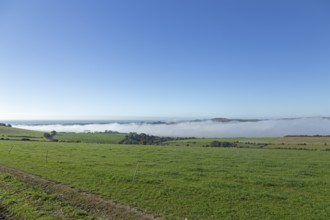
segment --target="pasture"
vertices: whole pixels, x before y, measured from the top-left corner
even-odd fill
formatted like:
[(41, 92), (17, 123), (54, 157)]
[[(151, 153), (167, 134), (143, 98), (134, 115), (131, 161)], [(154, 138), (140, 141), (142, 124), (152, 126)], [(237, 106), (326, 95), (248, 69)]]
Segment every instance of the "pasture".
[(26, 138), (32, 140), (43, 140), (43, 132), (34, 131), (22, 129), (13, 128), (13, 127), (0, 126), (0, 140), (21, 140), (22, 138)]
[(272, 138), (274, 137), (268, 138), (201, 138), (181, 140), (172, 141), (165, 144), (172, 146), (184, 146), (203, 147), (207, 147), (212, 141), (233, 142), (237, 143), (238, 147), (245, 148), (253, 148), (276, 149), (285, 149), (308, 150), (330, 150), (330, 137), (321, 137), (308, 136), (304, 137), (280, 137)]
[[(60, 182), (80, 190), (87, 191), (142, 210), (147, 213), (166, 219), (314, 219), (326, 219), (330, 214), (330, 152), (324, 150), (324, 140), (314, 140), (312, 145), (307, 144), (303, 147), (311, 146), (317, 150), (297, 150), (262, 148), (215, 148), (195, 146), (186, 147), (187, 141), (196, 142), (202, 142), (207, 139), (180, 140), (172, 145), (182, 141), (182, 146), (152, 146), (80, 143), (0, 141), (0, 158), (1, 164), (35, 174), (49, 180)], [(271, 141), (276, 145), (282, 146), (283, 140), (260, 139), (262, 143)], [(304, 139), (292, 141), (294, 146), (308, 141)], [(253, 139), (245, 142), (254, 142), (259, 139)], [(284, 142), (284, 146), (292, 146)]]
[(116, 144), (125, 137), (125, 134), (121, 133), (115, 134), (117, 133), (59, 133), (54, 137), (60, 141), (71, 142), (77, 142), (92, 143), (111, 144)]
[(58, 195), (50, 193), (47, 193), (37, 187), (33, 186), (18, 179), (14, 176), (9, 174), (1, 173), (0, 171), (0, 191), (1, 201), (0, 205), (5, 205), (7, 208), (4, 213), (0, 213), (0, 219), (70, 219), (95, 219), (95, 216), (91, 215), (88, 215), (88, 213), (76, 207), (71, 205), (60, 199)]

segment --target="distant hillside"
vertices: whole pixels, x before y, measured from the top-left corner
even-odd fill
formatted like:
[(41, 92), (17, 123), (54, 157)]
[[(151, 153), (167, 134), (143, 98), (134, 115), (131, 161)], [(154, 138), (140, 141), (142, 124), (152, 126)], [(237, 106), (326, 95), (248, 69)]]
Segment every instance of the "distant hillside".
[(28, 130), (16, 128), (5, 126), (0, 126), (0, 139), (11, 140), (25, 139), (36, 140), (43, 140), (43, 132)]
[(146, 122), (140, 121), (142, 122), (136, 122), (139, 124), (144, 124), (161, 125), (168, 125), (184, 123), (192, 123), (205, 122), (209, 121), (221, 123), (236, 122), (253, 122), (264, 121), (261, 119), (238, 119), (220, 118), (213, 118), (211, 119), (203, 119), (185, 120), (177, 121), (173, 122), (159, 121)]
[(220, 118), (214, 118), (212, 119), (211, 120), (211, 121), (216, 122), (254, 122), (263, 121), (260, 119), (236, 119)]
[(241, 122), (255, 122), (266, 121), (273, 120), (271, 121), (284, 120), (291, 120), (304, 119), (317, 118), (326, 119), (330, 120), (330, 117), (304, 117), (286, 118), (268, 119), (250, 119), (228, 118), (224, 118), (218, 117), (220, 118), (203, 119), (185, 120), (178, 121), (172, 122), (161, 121), (147, 122), (139, 122), (142, 124), (163, 124), (168, 125), (173, 124), (188, 123), (192, 123), (205, 122), (210, 121), (220, 123)]

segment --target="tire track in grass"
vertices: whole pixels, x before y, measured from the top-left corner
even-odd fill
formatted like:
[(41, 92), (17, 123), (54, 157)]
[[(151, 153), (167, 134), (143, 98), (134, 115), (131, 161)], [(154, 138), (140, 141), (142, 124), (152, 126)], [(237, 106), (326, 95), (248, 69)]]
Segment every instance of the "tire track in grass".
[[(145, 213), (140, 210), (124, 205), (115, 202), (111, 200), (104, 199), (96, 195), (78, 190), (66, 185), (52, 181), (46, 180), (39, 176), (31, 174), (12, 168), (0, 164), (0, 172), (8, 173), (13, 175), (27, 183), (42, 188), (45, 192), (49, 192), (57, 194), (60, 198), (71, 204), (80, 208), (101, 218), (110, 219), (122, 220), (133, 219), (148, 220), (161, 219)], [(6, 212), (5, 208), (0, 206), (0, 220), (6, 219)]]
[(7, 220), (8, 219), (7, 216), (7, 211), (5, 207), (0, 204), (0, 220)]

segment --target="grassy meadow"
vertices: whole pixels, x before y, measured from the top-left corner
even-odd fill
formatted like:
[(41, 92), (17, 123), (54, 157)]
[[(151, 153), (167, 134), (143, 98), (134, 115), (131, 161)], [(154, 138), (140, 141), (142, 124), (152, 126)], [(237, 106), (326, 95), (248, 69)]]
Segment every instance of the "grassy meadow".
[(95, 217), (88, 214), (87, 212), (69, 204), (68, 204), (56, 194), (47, 193), (37, 187), (32, 186), (18, 179), (14, 176), (9, 174), (1, 173), (0, 171), (0, 188), (1, 204), (6, 206), (7, 208), (6, 212), (10, 219), (50, 219), (96, 219)]
[[(41, 176), (46, 179), (66, 184), (78, 189), (90, 192), (137, 208), (165, 219), (318, 219), (327, 219), (330, 214), (330, 151), (325, 151), (324, 143), (330, 139), (285, 139), (274, 139), (244, 139), (241, 143), (250, 142), (271, 143), (275, 146), (301, 146), (315, 150), (301, 150), (271, 149), (272, 144), (260, 149), (254, 145), (250, 148), (222, 148), (200, 147), (209, 143), (212, 139), (196, 139), (171, 142), (169, 146), (150, 146), (109, 144), (45, 142), (0, 141), (0, 158), (1, 164)], [(192, 146), (192, 142), (196, 142), (196, 146)], [(303, 143), (307, 145), (297, 145)]]
[(116, 134), (116, 133), (67, 133), (58, 133), (55, 137), (58, 141), (73, 142), (94, 143), (111, 144), (116, 144), (125, 137), (125, 134), (121, 133)]
[(181, 140), (171, 141), (165, 144), (172, 146), (184, 146), (203, 147), (207, 147), (212, 141), (233, 142), (237, 143), (238, 147), (243, 148), (254, 148), (277, 149), (284, 149), (307, 150), (330, 150), (330, 137), (316, 137), (312, 136), (308, 137), (301, 137), (295, 136), (297, 137), (289, 137), (267, 138), (201, 138)]
[(34, 131), (22, 129), (19, 129), (11, 127), (4, 126), (0, 126), (0, 140), (21, 140), (25, 138), (25, 139), (36, 140), (43, 140), (43, 132)]

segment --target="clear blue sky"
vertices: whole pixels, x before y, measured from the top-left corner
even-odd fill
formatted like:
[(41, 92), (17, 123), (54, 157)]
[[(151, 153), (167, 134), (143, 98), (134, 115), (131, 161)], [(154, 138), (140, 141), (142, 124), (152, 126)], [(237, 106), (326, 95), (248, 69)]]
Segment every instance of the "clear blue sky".
[(194, 118), (224, 117), (245, 118), (316, 116), (330, 116), (330, 0), (251, 0), (247, 1), (223, 0), (165, 0), (121, 0), (113, 1), (57, 0), (53, 1), (37, 0), (2, 0), (0, 4), (0, 119), (116, 119), (156, 117), (179, 118), (183, 117)]

